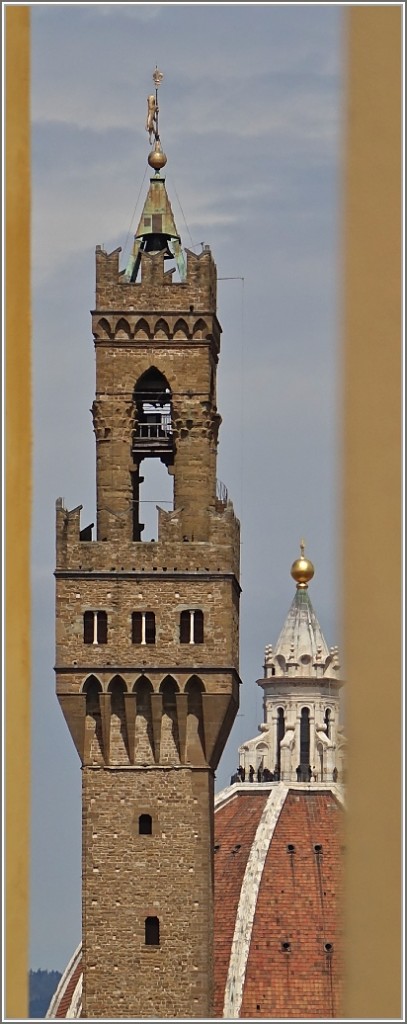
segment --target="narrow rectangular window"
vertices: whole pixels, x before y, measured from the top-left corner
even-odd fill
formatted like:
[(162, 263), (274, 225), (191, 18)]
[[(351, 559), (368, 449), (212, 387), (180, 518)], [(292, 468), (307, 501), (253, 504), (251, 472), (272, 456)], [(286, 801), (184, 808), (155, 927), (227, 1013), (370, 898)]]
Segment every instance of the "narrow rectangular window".
[(94, 638), (94, 611), (86, 611), (84, 614), (84, 644), (93, 644)]
[(132, 615), (132, 644), (141, 644), (142, 640), (142, 616), (141, 612), (134, 612)]
[(145, 644), (155, 644), (156, 637), (155, 618), (155, 614), (152, 612), (145, 612)]
[(97, 644), (107, 644), (107, 613), (104, 611), (99, 611), (96, 613), (97, 617)]
[(180, 643), (185, 644), (190, 642), (190, 611), (182, 611), (180, 617)]
[(200, 644), (204, 642), (204, 616), (202, 610), (195, 610), (194, 617), (194, 641), (196, 644)]
[(153, 916), (145, 918), (145, 945), (154, 945), (158, 946), (160, 943), (160, 926), (158, 917)]

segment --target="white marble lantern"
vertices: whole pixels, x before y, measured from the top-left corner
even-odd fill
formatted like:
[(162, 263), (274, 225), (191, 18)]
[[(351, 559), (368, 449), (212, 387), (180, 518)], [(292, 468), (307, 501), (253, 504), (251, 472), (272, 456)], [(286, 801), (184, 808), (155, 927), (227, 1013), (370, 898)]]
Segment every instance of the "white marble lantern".
[(306, 783), (343, 781), (345, 740), (339, 725), (339, 692), (343, 683), (339, 677), (338, 647), (328, 648), (308, 594), (308, 583), (314, 574), (314, 566), (304, 555), (304, 545), (301, 543), (301, 557), (293, 563), (291, 574), (296, 581), (296, 592), (275, 647), (268, 645), (265, 650), (264, 676), (256, 682), (263, 690), (264, 721), (259, 727), (260, 735), (244, 743), (239, 749), (239, 759), (247, 781), (253, 767), (255, 782), (259, 768), (264, 782), (264, 769), (271, 773), (275, 780)]

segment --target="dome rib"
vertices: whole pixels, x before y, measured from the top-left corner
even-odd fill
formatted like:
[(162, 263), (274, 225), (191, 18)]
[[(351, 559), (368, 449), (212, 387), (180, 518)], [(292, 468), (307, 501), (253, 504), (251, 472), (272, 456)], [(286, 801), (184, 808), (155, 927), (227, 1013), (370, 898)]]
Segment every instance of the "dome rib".
[(248, 859), (241, 889), (231, 950), (225, 993), (223, 1018), (238, 1018), (242, 1002), (247, 964), (258, 895), (264, 866), (274, 831), (288, 792), (283, 782), (272, 788), (262, 814)]

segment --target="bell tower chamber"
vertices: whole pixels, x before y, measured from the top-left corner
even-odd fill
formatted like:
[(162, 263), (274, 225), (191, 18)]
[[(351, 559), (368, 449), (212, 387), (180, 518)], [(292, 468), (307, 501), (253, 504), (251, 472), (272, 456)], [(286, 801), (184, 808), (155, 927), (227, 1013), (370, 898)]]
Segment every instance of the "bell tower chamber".
[[(166, 161), (158, 133), (157, 88), (151, 129), (155, 144), (148, 160), (153, 172), (127, 268), (119, 269), (120, 248), (109, 253), (96, 246), (96, 299), (91, 321), (96, 355), (96, 393), (92, 410), (96, 444), (97, 520), (95, 539), (92, 526), (81, 526), (81, 505), (69, 511), (60, 498), (56, 503), (56, 692), (82, 765), (83, 865), (82, 896), (83, 1016), (88, 1018), (155, 1017), (207, 1017), (213, 1015), (213, 856), (214, 774), (236, 714), (239, 701), (239, 525), (226, 492), (216, 481), (216, 457), (220, 419), (216, 404), (216, 380), (221, 331), (217, 315), (217, 269), (208, 245), (199, 255), (182, 249), (162, 173)], [(143, 540), (141, 489), (147, 460), (160, 460), (173, 481), (172, 509), (159, 508), (156, 540)]]

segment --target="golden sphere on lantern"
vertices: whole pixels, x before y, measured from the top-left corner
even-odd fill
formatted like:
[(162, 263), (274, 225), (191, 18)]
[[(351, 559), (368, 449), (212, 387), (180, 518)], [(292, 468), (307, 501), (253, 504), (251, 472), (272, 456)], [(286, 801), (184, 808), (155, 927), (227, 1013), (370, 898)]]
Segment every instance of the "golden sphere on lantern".
[(154, 148), (150, 153), (148, 157), (148, 163), (155, 171), (160, 170), (164, 167), (167, 162), (167, 158), (161, 147), (160, 143), (156, 141)]
[(290, 572), (297, 585), (297, 589), (306, 589), (309, 581), (313, 578), (315, 570), (312, 562), (304, 556), (304, 542), (301, 542), (300, 546), (301, 550), (301, 556), (293, 562)]

